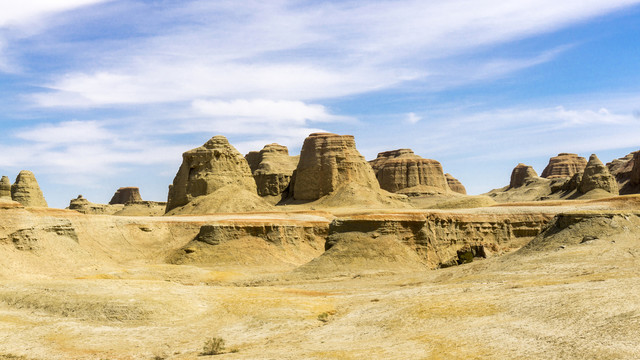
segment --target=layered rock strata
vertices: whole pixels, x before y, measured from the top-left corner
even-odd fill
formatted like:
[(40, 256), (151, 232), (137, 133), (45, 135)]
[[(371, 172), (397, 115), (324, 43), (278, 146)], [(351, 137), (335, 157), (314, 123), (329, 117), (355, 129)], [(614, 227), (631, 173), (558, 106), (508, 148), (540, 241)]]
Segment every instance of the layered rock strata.
[(8, 200), (12, 200), (11, 193), (11, 188), (10, 179), (6, 176), (2, 176), (2, 177), (0, 181), (0, 199)]
[(184, 206), (195, 198), (213, 193), (217, 190), (229, 185), (235, 185), (253, 193), (257, 193), (256, 184), (251, 173), (250, 167), (245, 159), (228, 141), (224, 136), (214, 136), (202, 146), (183, 153), (183, 161), (169, 190), (167, 205), (167, 212), (177, 207)]
[(584, 169), (587, 163), (586, 159), (575, 154), (569, 153), (561, 153), (557, 156), (550, 158), (549, 163), (542, 172), (541, 177), (550, 179), (557, 178), (569, 178), (578, 172), (582, 172)]
[(445, 176), (448, 185), (451, 190), (457, 193), (463, 194), (465, 195), (467, 194), (466, 189), (461, 182), (450, 174), (446, 172)]
[(352, 182), (374, 190), (379, 190), (380, 186), (371, 167), (360, 153), (356, 150), (354, 137), (350, 135), (340, 135), (328, 133), (313, 133), (306, 138), (301, 149), (300, 159), (296, 169), (293, 197), (297, 200), (316, 200), (336, 190), (341, 186)]
[(360, 215), (335, 219), (329, 226), (329, 235), (325, 247), (328, 251), (342, 239), (341, 234), (358, 233), (367, 234), (373, 242), (378, 237), (390, 235), (417, 253), (430, 268), (444, 267), (468, 262), (467, 257), (469, 253), (473, 256), (484, 257), (521, 247), (541, 232), (547, 222), (554, 217), (549, 214), (473, 214), (434, 213), (428, 214)]
[(109, 202), (110, 205), (119, 204), (124, 204), (137, 201), (142, 201), (141, 195), (138, 187), (120, 187), (115, 193)]
[(34, 207), (48, 207), (47, 203), (39, 186), (33, 173), (27, 170), (22, 170), (18, 175), (13, 185), (11, 185), (11, 196), (13, 200), (18, 202), (25, 206)]
[(586, 166), (577, 190), (583, 194), (596, 189), (601, 189), (617, 196), (618, 193), (618, 186), (615, 177), (611, 175), (608, 169), (598, 158), (595, 154), (592, 154), (587, 165)]
[(266, 145), (260, 152), (251, 152), (244, 157), (249, 164), (256, 183), (258, 195), (263, 196), (279, 196), (285, 194), (288, 190), (293, 173), (297, 166), (299, 160), (299, 156), (289, 156), (287, 147), (276, 143)]
[(533, 168), (533, 167), (525, 165), (526, 164), (519, 163), (513, 170), (511, 175), (509, 188), (513, 188), (520, 187), (526, 184), (528, 180), (534, 179), (539, 177)]
[(445, 192), (450, 191), (447, 180), (444, 174), (441, 164), (435, 160), (422, 158), (409, 149), (399, 149), (395, 150), (379, 153), (377, 158), (370, 162), (382, 189), (392, 192), (398, 192), (404, 189), (413, 188), (420, 186), (425, 187), (427, 191), (436, 189)]

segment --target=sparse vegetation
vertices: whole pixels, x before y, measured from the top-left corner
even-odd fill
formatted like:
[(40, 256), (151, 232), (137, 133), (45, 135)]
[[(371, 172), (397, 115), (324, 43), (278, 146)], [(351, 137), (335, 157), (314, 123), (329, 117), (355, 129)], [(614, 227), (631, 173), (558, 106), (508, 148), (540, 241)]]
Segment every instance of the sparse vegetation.
[(223, 353), (225, 348), (225, 343), (224, 339), (217, 337), (212, 337), (206, 341), (202, 351), (201, 355), (217, 355)]
[(335, 314), (337, 312), (334, 310), (330, 310), (332, 311), (324, 312), (320, 313), (317, 317), (318, 320), (322, 322), (328, 322), (330, 316)]
[(324, 313), (319, 314), (317, 318), (319, 321), (323, 322), (327, 322), (329, 318), (329, 314), (326, 312), (322, 312)]

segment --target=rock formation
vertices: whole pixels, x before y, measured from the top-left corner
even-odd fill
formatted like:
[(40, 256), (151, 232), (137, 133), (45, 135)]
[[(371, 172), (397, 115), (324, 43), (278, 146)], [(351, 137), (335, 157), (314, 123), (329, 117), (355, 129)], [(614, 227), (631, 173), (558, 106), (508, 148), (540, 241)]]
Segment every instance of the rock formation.
[(185, 205), (197, 197), (210, 194), (223, 187), (230, 185), (235, 185), (257, 194), (256, 185), (247, 161), (228, 141), (224, 136), (214, 136), (202, 146), (183, 153), (183, 161), (169, 190), (166, 212), (178, 207)]
[(122, 210), (125, 206), (122, 204), (96, 204), (91, 202), (87, 199), (82, 196), (83, 195), (78, 195), (78, 197), (74, 199), (70, 200), (70, 203), (68, 209), (76, 211), (85, 214), (112, 215), (118, 211)]
[(445, 176), (448, 185), (451, 190), (457, 193), (463, 194), (467, 195), (466, 189), (459, 180), (454, 177), (450, 174), (446, 172)]
[(356, 150), (354, 137), (350, 135), (340, 135), (328, 133), (313, 133), (306, 138), (302, 147), (299, 161), (296, 171), (293, 197), (297, 200), (316, 200), (332, 192), (343, 185), (353, 182), (374, 190), (380, 189), (373, 170), (362, 155)]
[(48, 206), (46, 201), (33, 173), (27, 170), (22, 170), (18, 175), (15, 182), (11, 187), (11, 196), (13, 200), (18, 202), (25, 206), (36, 207), (46, 207)]
[(616, 159), (606, 164), (607, 167), (610, 173), (615, 177), (618, 184), (619, 192), (622, 195), (627, 194), (640, 193), (640, 151), (634, 151), (622, 158)]
[(424, 158), (414, 154), (412, 150), (408, 149), (398, 149), (379, 153), (377, 158), (370, 162), (382, 189), (392, 192), (398, 192), (404, 189), (419, 187), (423, 190), (429, 192), (447, 192), (450, 190), (441, 165), (438, 161)]
[(2, 176), (1, 180), (0, 181), (0, 199), (10, 200), (12, 199), (11, 194), (11, 188), (10, 179), (6, 176)]
[(560, 153), (558, 156), (550, 158), (549, 163), (542, 172), (541, 177), (550, 179), (557, 178), (569, 178), (577, 172), (583, 171), (587, 163), (586, 159), (575, 154), (567, 153)]
[(533, 167), (520, 163), (513, 169), (511, 176), (509, 188), (514, 188), (523, 186), (527, 181), (539, 177), (533, 168)]
[(257, 152), (253, 151), (245, 156), (253, 174), (256, 183), (258, 195), (263, 196), (279, 196), (283, 194), (288, 190), (291, 180), (292, 175), (299, 161), (299, 156), (289, 156), (287, 147), (276, 143), (266, 145), (261, 151)]
[(109, 203), (110, 205), (119, 204), (125, 204), (129, 202), (140, 201), (142, 200), (138, 187), (120, 187), (115, 193), (111, 199)]
[(598, 158), (594, 153), (589, 157), (589, 161), (586, 166), (580, 183), (578, 187), (578, 191), (583, 194), (596, 189), (600, 189), (615, 195), (618, 195), (618, 186), (615, 177), (611, 175), (608, 169)]
[(634, 154), (633, 159), (633, 166), (631, 172), (630, 180), (631, 184), (636, 185), (640, 185), (640, 151), (639, 151)]

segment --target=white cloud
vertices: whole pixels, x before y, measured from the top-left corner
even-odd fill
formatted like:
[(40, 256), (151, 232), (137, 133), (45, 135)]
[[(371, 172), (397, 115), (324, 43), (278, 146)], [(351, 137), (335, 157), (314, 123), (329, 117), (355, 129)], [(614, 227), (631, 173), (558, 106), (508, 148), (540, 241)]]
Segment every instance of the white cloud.
[(228, 117), (246, 119), (253, 119), (270, 123), (279, 122), (303, 124), (308, 121), (323, 122), (349, 119), (348, 117), (331, 115), (324, 106), (316, 104), (306, 104), (300, 101), (277, 101), (262, 99), (248, 100), (240, 99), (231, 101), (211, 100), (196, 100), (192, 103), (192, 107), (200, 114), (215, 117)]
[[(302, 3), (293, 1), (235, 3), (194, 1), (180, 4), (180, 9), (169, 7), (158, 16), (154, 37), (133, 39), (116, 51), (111, 48), (103, 55), (110, 60), (97, 67), (88, 64), (84, 70), (54, 77), (46, 86), (52, 91), (38, 94), (33, 98), (38, 105), (48, 107), (64, 106), (77, 107), (190, 101), (200, 98), (219, 98), (225, 100), (248, 98), (311, 100), (333, 98), (393, 87), (407, 80), (433, 81), (427, 74), (438, 74), (444, 84), (456, 84), (501, 76), (551, 60), (563, 49), (544, 50), (527, 58), (487, 58), (468, 65), (461, 62), (457, 55), (469, 53), (486, 46), (499, 44), (547, 32), (636, 3), (640, 0), (609, 0), (569, 1), (535, 0), (505, 2), (495, 0), (473, 1), (464, 0), (446, 1), (403, 0), (395, 1)], [(187, 21), (176, 28), (163, 29), (165, 18), (176, 19), (176, 13)], [(462, 67), (469, 67), (464, 78), (457, 76)], [(216, 21), (202, 22), (201, 18), (210, 18)]]
[(405, 122), (411, 124), (415, 124), (419, 122), (419, 121), (423, 118), (419, 116), (412, 112), (409, 112), (406, 117)]
[(32, 141), (44, 144), (54, 145), (63, 144), (74, 144), (89, 143), (106, 140), (115, 137), (111, 131), (105, 129), (101, 124), (96, 121), (67, 121), (54, 124), (44, 124), (24, 130), (17, 131), (15, 137), (25, 140)]
[[(472, 158), (495, 159), (518, 159), (545, 156), (560, 152), (592, 152), (600, 150), (640, 146), (640, 120), (636, 119), (631, 113), (615, 111), (604, 107), (592, 109), (586, 103), (582, 107), (568, 109), (563, 106), (538, 108), (532, 107), (509, 108), (478, 112), (458, 113), (454, 108), (439, 114), (429, 114), (429, 121), (419, 123), (429, 130), (409, 140), (415, 143), (406, 146), (415, 146), (417, 150), (435, 156), (451, 156), (458, 155)], [(415, 128), (406, 131), (416, 132)]]
[(109, 0), (57, 0), (53, 1), (49, 0), (23, 0), (19, 1), (2, 1), (2, 10), (0, 13), (0, 27), (15, 26), (22, 25), (27, 22), (31, 22), (38, 18), (47, 14), (69, 10), (83, 6), (104, 2)]

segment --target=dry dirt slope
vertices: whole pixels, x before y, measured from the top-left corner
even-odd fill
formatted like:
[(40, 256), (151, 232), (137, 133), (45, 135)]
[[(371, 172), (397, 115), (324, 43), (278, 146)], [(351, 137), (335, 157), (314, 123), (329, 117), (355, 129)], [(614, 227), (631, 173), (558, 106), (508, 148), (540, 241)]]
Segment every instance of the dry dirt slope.
[[(293, 273), (266, 276), (188, 265), (170, 265), (149, 261), (120, 261), (122, 268), (85, 276), (44, 276), (30, 280), (26, 276), (15, 281), (5, 276), (0, 283), (0, 358), (41, 359), (359, 359), (632, 359), (640, 358), (640, 262), (640, 220), (634, 211), (582, 211), (566, 215), (521, 251), (442, 270), (325, 277), (302, 280)], [(208, 357), (199, 355), (206, 340), (213, 336), (225, 338), (228, 350), (224, 354)]]

